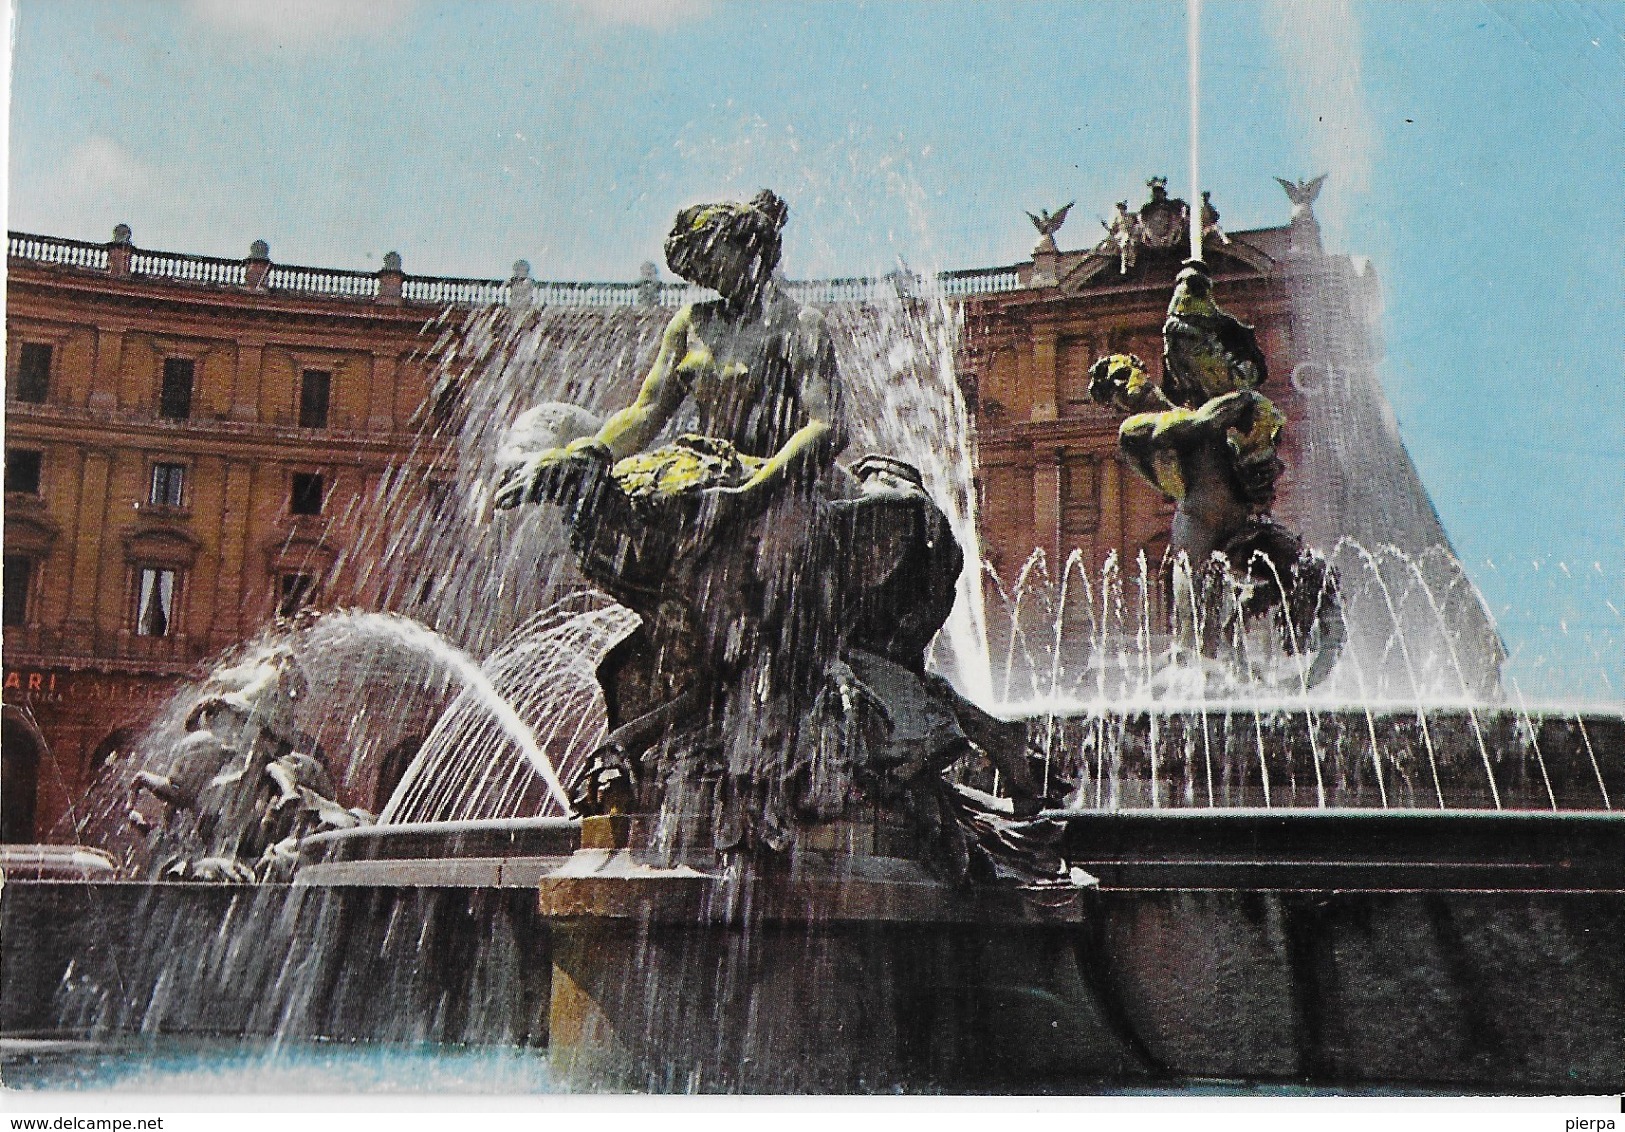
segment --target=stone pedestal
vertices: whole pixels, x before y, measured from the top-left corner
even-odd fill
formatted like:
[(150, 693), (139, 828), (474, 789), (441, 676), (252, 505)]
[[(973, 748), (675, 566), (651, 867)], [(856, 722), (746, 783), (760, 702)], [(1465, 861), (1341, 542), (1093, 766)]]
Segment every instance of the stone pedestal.
[(1079, 916), (1076, 895), (1065, 891), (1045, 898), (954, 888), (933, 877), (915, 860), (860, 851), (874, 844), (871, 829), (840, 822), (804, 839), (827, 848), (801, 848), (773, 870), (737, 861), (656, 863), (631, 829), (627, 847), (586, 848), (540, 884), (540, 913), (551, 921), (554, 965), (550, 1026), (552, 1066), (572, 1088), (664, 1091), (855, 1092), (929, 1088), (1010, 1090), (1135, 1075), (1144, 1068), (1103, 1018), (1078, 973), (1069, 926)]

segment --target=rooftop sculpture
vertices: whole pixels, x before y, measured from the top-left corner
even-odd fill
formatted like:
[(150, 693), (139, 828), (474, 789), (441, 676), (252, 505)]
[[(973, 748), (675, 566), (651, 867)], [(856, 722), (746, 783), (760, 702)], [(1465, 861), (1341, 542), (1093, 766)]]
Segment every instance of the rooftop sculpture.
[(1057, 250), (1054, 238), (1055, 233), (1063, 226), (1068, 215), (1075, 202), (1073, 201), (1053, 212), (1041, 208), (1038, 214), (1026, 213), (1041, 237), (1035, 248), (1035, 252), (1053, 252)]
[(1313, 212), (1313, 206), (1327, 178), (1325, 173), (1309, 180), (1290, 181), (1279, 177), (1275, 178), (1286, 193), (1293, 206), (1290, 219), (1291, 243), (1293, 250), (1303, 252), (1319, 252), (1321, 248), (1321, 237), (1319, 223)]
[[(1167, 196), (1167, 177), (1158, 176), (1146, 181), (1151, 196), (1137, 212), (1130, 212), (1127, 201), (1118, 201), (1111, 220), (1100, 220), (1107, 236), (1094, 248), (1095, 253), (1117, 257), (1121, 274), (1126, 274), (1135, 266), (1140, 248), (1161, 252), (1177, 248), (1189, 238), (1190, 207), (1184, 200)], [(1202, 206), (1202, 222), (1205, 230), (1217, 231), (1218, 216), (1204, 192)]]

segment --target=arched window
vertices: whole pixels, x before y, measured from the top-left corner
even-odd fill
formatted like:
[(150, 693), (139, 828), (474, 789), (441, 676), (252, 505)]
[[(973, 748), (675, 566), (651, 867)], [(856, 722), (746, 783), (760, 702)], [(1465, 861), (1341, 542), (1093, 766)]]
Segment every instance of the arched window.
[(87, 776), (90, 781), (95, 781), (112, 761), (126, 757), (133, 751), (140, 732), (136, 727), (124, 726), (111, 731), (94, 749), (87, 765)]

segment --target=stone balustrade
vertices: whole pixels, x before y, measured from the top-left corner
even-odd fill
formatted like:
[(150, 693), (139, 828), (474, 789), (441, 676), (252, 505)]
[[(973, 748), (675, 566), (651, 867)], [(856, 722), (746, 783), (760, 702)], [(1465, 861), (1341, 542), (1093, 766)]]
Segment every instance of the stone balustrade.
[(379, 275), (344, 270), (280, 265), (270, 268), (265, 277), (264, 287), (268, 291), (337, 298), (376, 299), (381, 291)]
[(8, 246), (8, 257), (48, 265), (54, 265), (101, 271), (108, 271), (109, 259), (107, 246), (50, 236), (10, 232)]
[(164, 279), (193, 284), (238, 287), (246, 285), (247, 269), (244, 262), (210, 257), (158, 252), (136, 251), (129, 258), (128, 275)]
[[(507, 280), (408, 275), (401, 270), (400, 255), (390, 252), (381, 271), (371, 272), (272, 263), (266, 243), (256, 240), (248, 256), (241, 260), (135, 248), (129, 228), (121, 224), (108, 244), (13, 231), (8, 234), (8, 259), (15, 264), (30, 264), (204, 288), (241, 289), (282, 296), (399, 305), (446, 307), (509, 306), (519, 308), (553, 305), (583, 307), (679, 306), (711, 297), (711, 292), (688, 283), (660, 280), (652, 264), (645, 264), (640, 280), (627, 282), (552, 281), (532, 279), (524, 261), (515, 265), (515, 274)], [(818, 304), (868, 304), (918, 296), (930, 288), (949, 299), (1017, 290), (1023, 286), (1016, 266), (944, 271), (928, 279), (901, 270), (876, 277), (855, 277), (785, 282), (797, 300)]]

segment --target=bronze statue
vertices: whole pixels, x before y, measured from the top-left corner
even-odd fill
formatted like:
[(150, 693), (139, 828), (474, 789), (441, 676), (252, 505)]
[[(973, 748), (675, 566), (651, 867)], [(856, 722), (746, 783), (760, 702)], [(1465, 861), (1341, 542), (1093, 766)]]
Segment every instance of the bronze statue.
[[(667, 263), (681, 277), (718, 291), (719, 299), (685, 307), (672, 318), (637, 399), (590, 434), (537, 452), (532, 442), (512, 442), (494, 494), (498, 508), (543, 501), (561, 505), (583, 574), (641, 617), (642, 626), (613, 648), (598, 668), (612, 731), (572, 787), (581, 811), (658, 814), (661, 844), (674, 851), (776, 851), (788, 848), (805, 828), (880, 808), (907, 818), (955, 875), (1015, 873), (1046, 880), (1059, 863), (1035, 849), (1037, 834), (984, 836), (988, 819), (942, 773), (965, 757), (985, 755), (997, 763), (1023, 817), (1043, 804), (1027, 764), (1024, 729), (984, 714), (925, 668), (925, 649), (950, 612), (964, 556), (913, 467), (889, 457), (866, 457), (846, 469), (835, 463), (848, 441), (836, 354), (821, 314), (798, 304), (774, 283), (787, 208), (767, 191), (748, 202), (700, 205), (679, 212), (666, 244)], [(662, 431), (683, 409), (694, 431), (659, 444)]]
[[(213, 673), (183, 721), (185, 734), (167, 754), (168, 772), (137, 771), (131, 783), (130, 823), (150, 840), (152, 872), (163, 879), (241, 882), (287, 879), (297, 861), (297, 841), (313, 833), (370, 823), (372, 815), (335, 802), (337, 791), (314, 740), (296, 727), (295, 707), (307, 693), (305, 680), (289, 649), (273, 648)], [(154, 823), (140, 807), (140, 795), (149, 794), (164, 805), (162, 818)]]
[[(1189, 260), (1179, 274), (1164, 326), (1163, 380), (1159, 387), (1136, 355), (1114, 355), (1097, 361), (1091, 369), (1090, 397), (1130, 414), (1119, 429), (1120, 449), (1128, 464), (1176, 505), (1163, 587), (1176, 649), (1195, 648), (1203, 657), (1229, 660), (1232, 675), (1245, 681), (1311, 687), (1327, 677), (1341, 650), (1344, 634), (1335, 571), (1269, 514), (1283, 466), (1276, 451), (1285, 417), (1258, 390), (1267, 378), (1267, 362), (1251, 328), (1217, 306), (1205, 264)], [(1266, 661), (1257, 642), (1246, 638), (1262, 625), (1276, 656)]]

